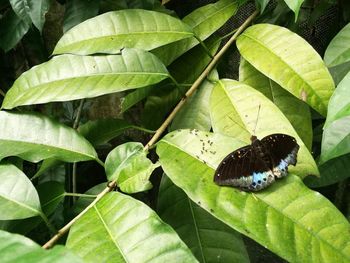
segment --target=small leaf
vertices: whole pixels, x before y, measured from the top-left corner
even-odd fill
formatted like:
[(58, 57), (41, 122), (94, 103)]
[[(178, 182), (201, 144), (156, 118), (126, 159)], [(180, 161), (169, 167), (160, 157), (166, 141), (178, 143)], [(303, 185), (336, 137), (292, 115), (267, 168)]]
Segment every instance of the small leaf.
[(327, 119), (324, 127), (324, 131), (322, 141), (320, 163), (323, 163), (333, 158), (346, 154), (350, 152), (350, 99), (348, 95), (350, 90), (350, 71), (338, 85), (336, 90), (331, 98), (329, 103)]
[[(318, 175), (319, 173), (315, 162), (311, 154), (291, 125), (287, 118), (283, 114), (269, 99), (259, 92), (247, 85), (236, 81), (235, 80), (221, 80), (214, 88), (211, 97), (210, 108), (213, 131), (217, 132), (237, 138), (243, 141), (247, 144), (251, 143), (250, 139), (251, 135), (255, 135), (260, 139), (268, 135), (275, 133), (280, 133), (287, 134), (294, 137), (300, 147), (297, 158), (297, 165), (288, 167), (290, 171), (297, 174), (302, 178), (308, 175)], [(260, 111), (258, 116), (259, 106)]]
[(31, 182), (24, 173), (15, 166), (11, 164), (5, 163), (4, 162), (0, 164), (0, 209), (1, 213), (0, 216), (0, 220), (6, 220), (21, 219), (39, 215), (41, 214), (41, 209), (40, 204), (39, 197), (34, 187)]
[(263, 13), (270, 0), (257, 0), (255, 1), (260, 10), (260, 13)]
[[(216, 31), (227, 22), (227, 20), (231, 17), (237, 12), (239, 4), (237, 0), (220, 0), (215, 3), (209, 4), (201, 7), (195, 10), (183, 18), (183, 22), (187, 24), (192, 28), (194, 33), (197, 38), (203, 41), (213, 34)], [(189, 38), (185, 39), (157, 48), (151, 52), (161, 59), (165, 65), (171, 64), (175, 59), (179, 57), (187, 51), (199, 44), (198, 40), (194, 37)]]
[(22, 20), (23, 20), (30, 25), (32, 23), (31, 19), (29, 15), (30, 11), (30, 7), (28, 1), (29, 0), (9, 0), (10, 3), (13, 10), (18, 17), (19, 18)]
[[(213, 180), (215, 170), (222, 159), (229, 153), (242, 145), (237, 139), (224, 136), (217, 133), (192, 132), (187, 130), (168, 133), (157, 145), (157, 151), (162, 167), (171, 180), (179, 187), (195, 202), (200, 202), (202, 207), (216, 217), (236, 230), (246, 235), (288, 261), (315, 262), (321, 261), (326, 262), (348, 262), (350, 258), (350, 225), (346, 219), (326, 198), (304, 186), (301, 180), (296, 176), (290, 173), (287, 177), (279, 180), (265, 190), (252, 194), (230, 187), (224, 187), (216, 185)], [(209, 151), (200, 156), (200, 150), (202, 146), (202, 137), (213, 143), (205, 146)], [(215, 150), (216, 154), (208, 153)]]
[(173, 262), (176, 258), (176, 262), (197, 262), (194, 257), (172, 228), (160, 220), (157, 214), (147, 206), (141, 202), (130, 197), (116, 192), (110, 192), (76, 222), (72, 227), (69, 234), (66, 245), (74, 252), (81, 257), (87, 262), (106, 262), (110, 261), (121, 262)]
[(314, 109), (324, 116), (326, 116), (328, 102), (334, 90), (334, 84), (331, 76), (317, 52), (301, 37), (285, 28), (274, 25), (266, 24), (258, 24), (248, 28), (241, 34), (237, 40), (237, 46), (242, 56), (259, 71), (277, 83), (282, 87), (298, 98), (305, 97), (305, 101)]
[(152, 185), (149, 178), (154, 169), (158, 167), (158, 164), (154, 164), (147, 158), (147, 154), (144, 150), (142, 144), (137, 142), (129, 142), (118, 146), (113, 150), (109, 153), (106, 159), (105, 166), (106, 173), (108, 180), (117, 180), (117, 185), (123, 192), (128, 193), (134, 193), (151, 189)]
[(329, 44), (325, 52), (324, 59), (325, 62), (328, 67), (332, 67), (346, 62), (350, 61), (350, 23), (348, 23), (332, 40)]
[(17, 234), (13, 234), (0, 230), (0, 257), (2, 263), (13, 263), (11, 262), (22, 263), (29, 262), (44, 263), (48, 262), (55, 263), (63, 263), (67, 262), (74, 263), (82, 263), (83, 261), (77, 256), (63, 246), (57, 245), (53, 248), (49, 250), (45, 250), (31, 240), (23, 236)]
[(63, 25), (63, 30), (64, 34), (66, 32), (73, 27), (82, 22), (88, 19), (97, 15), (99, 10), (99, 1), (74, 0), (73, 0), (66, 2), (65, 9), (65, 13)]
[(0, 21), (0, 47), (6, 52), (7, 52), (16, 46), (17, 44), (28, 31), (30, 27), (30, 23), (27, 22), (18, 17), (13, 11), (9, 11)]
[(121, 112), (123, 113), (125, 112), (133, 106), (144, 99), (151, 94), (154, 89), (156, 89), (156, 87), (154, 86), (149, 86), (147, 87), (133, 91), (128, 94), (124, 97), (122, 98), (121, 103)]
[(100, 145), (106, 143), (112, 139), (120, 135), (126, 130), (131, 128), (135, 128), (135, 126), (122, 119), (106, 118), (108, 119), (101, 119), (92, 121), (88, 121), (88, 122), (80, 126), (78, 130), (81, 135), (82, 135), (89, 141), (94, 145)]
[(309, 176), (304, 179), (304, 183), (309, 187), (315, 188), (316, 187), (322, 187), (337, 183), (342, 181), (350, 177), (350, 154), (346, 154), (330, 160), (323, 164), (319, 165), (320, 176), (321, 177), (317, 178), (313, 176)]
[(304, 1), (305, 0), (284, 0), (284, 1), (288, 6), (295, 14), (295, 23), (297, 20), (300, 9), (301, 6)]
[(90, 160), (97, 160), (97, 153), (88, 141), (79, 134), (73, 129), (54, 121), (43, 115), (32, 113), (13, 113), (4, 111), (0, 111), (0, 160), (9, 156), (17, 156), (25, 160), (33, 162), (38, 162), (44, 159), (55, 158), (67, 162), (74, 162)]
[(293, 126), (293, 127), (306, 145), (308, 149), (311, 149), (312, 143), (312, 129), (311, 114), (308, 105), (302, 101), (296, 98), (288, 92), (282, 88), (276, 83), (258, 71), (250, 64), (246, 60), (242, 59), (240, 63), (239, 74), (239, 80), (247, 84), (264, 94), (268, 98), (277, 106), (288, 119)]
[(192, 29), (180, 20), (165, 14), (157, 12), (139, 9), (130, 10), (124, 10), (105, 13), (85, 21), (68, 31), (58, 42), (54, 50), (53, 54), (71, 53), (85, 55), (97, 53), (103, 53), (114, 54), (119, 53), (122, 48), (137, 48), (147, 50), (151, 50), (157, 47), (185, 38), (193, 36)]
[(158, 206), (159, 214), (163, 220), (174, 228), (181, 238), (192, 251), (192, 252), (200, 262), (250, 262), (241, 235), (214, 217), (209, 213), (200, 207), (201, 203), (197, 204), (191, 201), (182, 190), (174, 185), (169, 178), (163, 175), (159, 191)]
[(30, 7), (30, 12), (29, 14), (33, 23), (40, 32), (41, 32), (45, 22), (45, 16), (49, 9), (51, 2), (51, 0), (25, 0), (23, 1), (28, 1), (28, 3)]
[(58, 56), (47, 62), (32, 68), (19, 77), (5, 96), (2, 107), (6, 109), (10, 109), (20, 105), (29, 105), (57, 101), (67, 101), (84, 98), (89, 98), (125, 90), (144, 87), (159, 82), (168, 77), (168, 72), (164, 65), (152, 54), (141, 50), (131, 49), (124, 49), (120, 55), (98, 56), (88, 56), (66, 55)]

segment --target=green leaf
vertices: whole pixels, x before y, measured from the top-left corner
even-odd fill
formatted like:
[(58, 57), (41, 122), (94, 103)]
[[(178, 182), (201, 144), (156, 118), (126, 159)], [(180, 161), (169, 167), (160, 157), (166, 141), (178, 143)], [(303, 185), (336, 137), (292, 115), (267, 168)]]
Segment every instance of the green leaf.
[(66, 3), (65, 8), (65, 13), (63, 25), (63, 30), (64, 34), (66, 32), (73, 27), (82, 22), (88, 19), (97, 15), (99, 10), (99, 0), (97, 1), (75, 0), (71, 0)]
[(325, 125), (324, 130), (322, 141), (320, 163), (323, 163), (333, 158), (346, 154), (350, 152), (350, 99), (348, 95), (350, 90), (350, 71), (339, 84), (333, 95), (330, 100), (328, 109), (328, 113)]
[(101, 119), (92, 121), (88, 121), (88, 122), (80, 126), (78, 130), (81, 135), (82, 135), (89, 141), (94, 145), (100, 145), (106, 143), (112, 139), (118, 136), (128, 129), (137, 127), (122, 119), (106, 118), (108, 119)]
[(7, 52), (16, 46), (17, 44), (28, 31), (30, 27), (30, 23), (28, 23), (25, 21), (19, 18), (13, 11), (10, 11), (6, 13), (6, 14), (0, 21), (0, 47), (6, 52)]
[(200, 262), (250, 262), (241, 236), (226, 225), (214, 217), (209, 213), (200, 207), (200, 202), (198, 205), (191, 201), (181, 189), (177, 187), (164, 175), (162, 179), (159, 192), (158, 207), (159, 214), (162, 219), (173, 227), (192, 252)]
[(78, 256), (74, 255), (71, 251), (60, 245), (57, 245), (53, 248), (49, 250), (45, 250), (31, 240), (23, 236), (17, 234), (13, 234), (0, 230), (0, 257), (2, 263), (10, 263), (14, 262), (19, 263), (33, 262), (40, 263), (44, 263), (48, 262), (55, 263), (63, 263), (68, 262), (73, 263), (77, 263), (84, 262)]
[(258, 91), (245, 84), (232, 80), (222, 80), (214, 87), (211, 98), (210, 107), (213, 131), (217, 132), (237, 138), (245, 142), (245, 144), (250, 144), (250, 138), (252, 134), (257, 136), (259, 139), (274, 133), (280, 133), (287, 134), (295, 138), (300, 147), (298, 154), (297, 165), (289, 167), (290, 171), (297, 174), (302, 178), (308, 175), (318, 175), (319, 173), (315, 162), (309, 151), (293, 128), (289, 121), (277, 107), (271, 101)]
[(9, 1), (11, 5), (12, 9), (18, 17), (19, 18), (22, 20), (23, 20), (30, 25), (32, 23), (31, 19), (29, 15), (30, 11), (30, 7), (28, 1), (29, 0), (9, 0)]
[(98, 56), (89, 56), (67, 55), (58, 56), (47, 62), (32, 68), (20, 76), (6, 94), (2, 107), (6, 109), (10, 109), (20, 105), (27, 105), (57, 101), (67, 101), (84, 98), (89, 98), (130, 89), (139, 88), (159, 82), (169, 76), (166, 67), (152, 54), (141, 50), (131, 49), (124, 49), (120, 55)]
[(73, 129), (54, 121), (47, 117), (39, 114), (29, 113), (12, 113), (4, 111), (0, 111), (0, 160), (9, 156), (17, 156), (25, 160), (33, 162), (37, 162), (44, 159), (55, 158), (67, 162), (74, 162), (90, 160), (97, 160), (97, 153), (88, 141), (79, 134)]
[(350, 23), (348, 23), (332, 40), (329, 44), (325, 52), (324, 59), (325, 62), (328, 67), (332, 67), (346, 62), (350, 61)]
[(119, 53), (122, 48), (138, 48), (146, 50), (151, 50), (160, 46), (182, 39), (193, 36), (192, 29), (180, 20), (162, 13), (152, 11), (137, 9), (125, 10), (110, 12), (92, 18), (78, 25), (67, 32), (58, 42), (53, 52), (55, 54), (71, 53), (84, 55), (98, 53), (105, 53), (114, 54)]
[(269, 0), (257, 0), (255, 1), (260, 10), (260, 13), (263, 13), (265, 9), (269, 2)]
[(241, 34), (237, 40), (237, 46), (242, 56), (259, 71), (277, 83), (298, 98), (304, 98), (309, 105), (324, 116), (326, 116), (328, 102), (334, 90), (334, 84), (331, 76), (317, 52), (301, 37), (285, 28), (268, 24), (258, 24), (248, 28)]
[(239, 74), (239, 79), (246, 84), (254, 88), (262, 93), (274, 103), (282, 112), (287, 118), (310, 151), (312, 144), (312, 128), (311, 115), (310, 110), (307, 104), (291, 95), (291, 94), (282, 88), (276, 83), (268, 78), (264, 75), (258, 71), (250, 64), (246, 60), (242, 59), (240, 63)]
[(128, 94), (124, 97), (122, 98), (121, 103), (121, 112), (123, 113), (125, 112), (133, 106), (144, 99), (151, 94), (154, 89), (156, 89), (156, 87), (154, 86), (149, 86), (147, 87), (133, 91)]
[(344, 180), (350, 176), (350, 154), (346, 154), (328, 161), (323, 164), (319, 165), (320, 176), (321, 177), (317, 178), (313, 176), (309, 176), (304, 179), (305, 184), (310, 187), (322, 187), (337, 183)]
[(295, 23), (297, 20), (300, 9), (301, 6), (304, 1), (305, 0), (284, 0), (284, 1), (288, 6), (295, 14)]
[(58, 160), (54, 158), (48, 158), (50, 159), (45, 159), (41, 164), (39, 169), (31, 178), (31, 180), (35, 180), (34, 179), (39, 177), (47, 171), (52, 168), (61, 164), (62, 164), (62, 161)]
[(39, 197), (34, 187), (30, 181), (24, 173), (15, 166), (11, 164), (2, 162), (0, 165), (0, 208), (1, 212), (0, 216), (0, 220), (6, 220), (21, 219), (39, 215), (41, 214), (41, 209), (40, 204)]
[[(190, 14), (183, 18), (183, 22), (187, 24), (192, 28), (194, 33), (197, 38), (203, 41), (213, 34), (216, 31), (227, 22), (228, 19), (234, 15), (237, 11), (239, 6), (238, 1), (234, 0), (220, 0), (215, 3), (209, 4), (199, 8), (190, 13)], [(198, 44), (198, 40), (194, 37), (190, 38), (184, 39), (158, 48), (152, 51), (155, 55), (161, 59), (165, 65), (169, 65), (177, 58)]]
[(138, 142), (128, 142), (118, 146), (109, 153), (106, 159), (105, 166), (106, 174), (109, 181), (116, 180), (118, 186), (123, 192), (128, 193), (134, 193), (148, 190), (152, 188), (152, 184), (149, 180), (149, 178), (154, 169), (158, 167), (158, 164), (153, 164), (147, 157), (147, 152), (143, 150), (143, 145)]
[(192, 96), (188, 99), (184, 105), (177, 114), (172, 123), (170, 129), (172, 130), (188, 128), (193, 128), (198, 129), (204, 131), (209, 131), (211, 127), (211, 122), (209, 108), (209, 101), (210, 97), (214, 84), (206, 79)]
[[(218, 186), (213, 181), (214, 172), (221, 160), (230, 152), (241, 146), (242, 142), (236, 139), (218, 134), (214, 134), (184, 130), (170, 133), (163, 138), (157, 145), (157, 151), (162, 167), (171, 180), (187, 194), (196, 203), (200, 202), (202, 207), (216, 217), (236, 230), (248, 236), (288, 261), (313, 262), (348, 262), (350, 258), (350, 238), (349, 233), (350, 225), (344, 217), (326, 198), (304, 186), (302, 182), (297, 176), (290, 174), (285, 178), (278, 180), (270, 187), (260, 192), (254, 194), (241, 191), (235, 188)], [(208, 153), (200, 154), (203, 138), (211, 141), (206, 146)]]
[(333, 78), (336, 85), (338, 85), (340, 82), (345, 76), (349, 71), (350, 73), (350, 61), (347, 62), (342, 64), (329, 68), (329, 70)]
[(157, 214), (147, 206), (141, 202), (130, 197), (116, 192), (110, 192), (103, 198), (74, 224), (71, 229), (66, 244), (70, 249), (85, 260), (85, 262), (106, 262), (110, 261), (119, 262), (175, 262), (197, 262), (194, 257), (172, 228), (160, 220)]
[[(63, 201), (65, 194), (64, 188), (63, 184), (54, 181), (50, 181), (44, 183), (37, 186), (37, 191), (39, 195), (42, 210), (47, 217), (54, 213), (58, 205)], [(29, 233), (41, 223), (43, 223), (43, 219), (38, 216), (35, 217), (27, 218), (23, 220), (14, 220), (3, 222), (1, 229), (4, 230), (24, 235), (26, 235)]]

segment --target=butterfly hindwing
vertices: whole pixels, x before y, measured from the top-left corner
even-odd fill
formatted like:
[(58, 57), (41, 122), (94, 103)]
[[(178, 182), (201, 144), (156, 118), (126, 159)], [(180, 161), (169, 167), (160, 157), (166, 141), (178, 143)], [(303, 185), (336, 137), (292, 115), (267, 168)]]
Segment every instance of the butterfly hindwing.
[(297, 153), (299, 149), (299, 146), (296, 141), (294, 137), (284, 134), (272, 134), (265, 137), (260, 141), (264, 147), (269, 153), (272, 160), (273, 166), (273, 172), (275, 176), (279, 178), (287, 175), (288, 171), (288, 165), (295, 165), (297, 161)]

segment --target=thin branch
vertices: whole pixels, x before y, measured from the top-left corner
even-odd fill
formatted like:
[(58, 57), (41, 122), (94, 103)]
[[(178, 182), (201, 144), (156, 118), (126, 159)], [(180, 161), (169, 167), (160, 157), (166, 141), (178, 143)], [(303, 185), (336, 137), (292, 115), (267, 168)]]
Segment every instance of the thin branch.
[(46, 243), (42, 246), (43, 248), (47, 249), (51, 247), (66, 233), (67, 233), (71, 226), (80, 218), (91, 208), (102, 198), (108, 193), (114, 189), (116, 185), (115, 181), (108, 184), (108, 185), (101, 193), (97, 195), (96, 199), (79, 214), (74, 218), (67, 224), (62, 228)]
[(85, 198), (95, 198), (98, 196), (96, 195), (83, 194), (77, 193), (64, 193), (64, 196), (71, 196)]
[(157, 142), (160, 137), (173, 120), (177, 113), (185, 103), (188, 97), (190, 97), (203, 81), (215, 66), (219, 60), (222, 56), (233, 43), (241, 32), (247, 27), (259, 12), (260, 11), (255, 11), (237, 30), (235, 33), (228, 41), (219, 52), (215, 55), (213, 59), (207, 67), (193, 84), (189, 90), (187, 91), (185, 95), (181, 100), (176, 106), (167, 118), (159, 128), (149, 142), (145, 145), (145, 150), (148, 150), (153, 144)]
[[(75, 193), (77, 192), (77, 162), (73, 163), (72, 172), (72, 192)], [(81, 102), (80, 103), (78, 108), (77, 113), (75, 120), (73, 124), (73, 129), (77, 129), (79, 125), (80, 120), (83, 107), (85, 100), (83, 99), (79, 101)], [(73, 204), (76, 200), (76, 197), (73, 197)]]
[[(177, 105), (168, 117), (156, 132), (149, 142), (145, 145), (144, 149), (147, 150), (158, 140), (161, 135), (165, 130), (185, 102), (189, 96), (191, 96), (214, 67), (218, 61), (225, 52), (229, 47), (235, 40), (240, 33), (245, 29), (256, 16), (260, 12), (256, 11), (238, 28), (237, 32), (230, 38), (230, 39), (220, 51), (215, 55), (213, 59), (207, 67), (203, 72), (193, 84), (191, 88), (187, 91), (185, 95)], [(97, 195), (96, 199), (88, 206), (78, 215), (74, 218), (66, 225), (58, 231), (58, 233), (51, 238), (47, 243), (43, 245), (43, 248), (47, 249), (53, 246), (63, 235), (67, 233), (71, 226), (80, 218), (102, 198), (108, 193), (112, 191), (116, 186), (116, 181), (111, 181), (105, 189), (101, 193)], [(97, 160), (102, 166), (104, 165), (102, 161)]]

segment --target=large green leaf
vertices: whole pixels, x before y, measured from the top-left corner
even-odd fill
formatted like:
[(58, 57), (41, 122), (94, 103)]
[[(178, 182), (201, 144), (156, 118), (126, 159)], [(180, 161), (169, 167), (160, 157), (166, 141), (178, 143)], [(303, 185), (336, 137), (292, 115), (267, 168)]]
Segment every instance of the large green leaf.
[(108, 180), (116, 180), (118, 186), (123, 192), (128, 193), (134, 193), (151, 189), (152, 185), (149, 178), (154, 169), (160, 165), (158, 164), (153, 164), (147, 157), (147, 152), (143, 150), (143, 145), (138, 142), (128, 142), (118, 146), (113, 150), (109, 153), (106, 159), (105, 166), (106, 173)]
[(26, 0), (9, 0), (9, 1), (11, 5), (12, 9), (18, 17), (19, 18), (27, 23), (31, 24), (32, 23), (31, 19), (29, 15), (30, 11), (30, 7), (28, 1)]
[(173, 121), (171, 126), (171, 130), (182, 128), (194, 128), (205, 131), (209, 131), (211, 127), (211, 122), (209, 108), (209, 100), (214, 84), (206, 79), (201, 85), (189, 99), (186, 103), (177, 114)]
[(194, 257), (172, 228), (160, 220), (157, 214), (143, 203), (125, 195), (115, 192), (110, 192), (76, 222), (72, 227), (69, 234), (66, 245), (74, 252), (85, 260), (85, 262), (106, 262), (110, 261), (119, 262), (135, 262), (139, 263), (146, 262), (196, 262)]
[(13, 11), (9, 11), (0, 21), (0, 47), (6, 52), (10, 50), (16, 46), (17, 44), (27, 32), (28, 31), (30, 27), (30, 23), (27, 22), (18, 17)]
[(200, 262), (250, 262), (243, 242), (240, 235), (218, 220), (209, 213), (200, 207), (201, 203), (196, 204), (190, 200), (182, 190), (176, 186), (164, 175), (161, 182), (158, 203), (158, 208), (159, 214), (164, 221), (172, 226), (187, 245), (192, 251), (192, 252)]
[(313, 108), (321, 114), (326, 116), (328, 102), (334, 90), (334, 84), (331, 76), (318, 53), (301, 37), (285, 28), (274, 25), (266, 24), (257, 24), (246, 29), (237, 39), (237, 46), (242, 56), (258, 70), (298, 98), (302, 98)]
[(338, 33), (332, 40), (329, 44), (325, 52), (324, 59), (325, 62), (328, 67), (331, 67), (350, 61), (350, 23), (349, 23), (340, 31)]
[(321, 155), (320, 162), (322, 163), (333, 158), (343, 155), (350, 152), (350, 100), (349, 96), (350, 88), (350, 71), (338, 85), (336, 90), (331, 98), (329, 103), (327, 119), (324, 127), (324, 131), (322, 140)]
[(8, 109), (21, 105), (27, 105), (57, 101), (66, 101), (84, 98), (88, 98), (125, 90), (143, 87), (156, 83), (168, 77), (168, 72), (164, 65), (152, 54), (141, 50), (133, 49), (124, 49), (120, 55), (96, 56), (65, 55), (55, 57), (51, 60), (38, 66), (34, 67), (20, 76), (6, 94), (2, 107)]
[[(183, 21), (191, 27), (196, 37), (202, 41), (206, 39), (221, 27), (231, 17), (237, 12), (239, 4), (237, 0), (220, 0), (215, 3), (209, 4), (199, 8), (195, 10), (182, 19)], [(194, 37), (175, 42), (158, 48), (151, 52), (156, 55), (163, 61), (165, 65), (168, 65), (181, 55), (196, 45), (198, 45), (198, 40)]]
[(296, 166), (290, 166), (290, 171), (294, 172), (302, 178), (308, 175), (318, 175), (319, 173), (315, 162), (309, 151), (293, 128), (288, 120), (278, 108), (271, 101), (258, 91), (245, 84), (232, 80), (221, 80), (215, 87), (212, 93), (210, 107), (213, 131), (243, 140), (246, 144), (250, 144), (250, 138), (252, 134), (256, 135), (260, 139), (268, 135), (275, 133), (282, 133), (295, 137), (300, 147), (297, 159), (298, 161)]
[[(212, 181), (216, 167), (225, 156), (242, 145), (241, 141), (215, 133), (213, 134), (196, 131), (182, 130), (184, 131), (175, 131), (165, 136), (157, 145), (157, 152), (164, 171), (175, 184), (183, 190), (196, 203), (200, 202), (202, 207), (216, 217), (238, 231), (248, 236), (285, 259), (289, 261), (312, 262), (348, 262), (350, 258), (350, 225), (344, 217), (326, 198), (304, 186), (302, 182), (297, 176), (290, 174), (285, 178), (278, 180), (270, 187), (260, 192), (252, 194), (234, 188), (218, 186)], [(205, 146), (208, 152), (201, 153), (203, 139), (210, 141)]]
[(276, 83), (265, 76), (258, 71), (250, 64), (246, 60), (242, 59), (240, 63), (239, 74), (239, 80), (247, 84), (256, 89), (262, 93), (274, 103), (282, 112), (288, 119), (292, 125), (307, 147), (311, 150), (312, 142), (312, 128), (311, 115), (310, 110), (307, 104), (293, 96), (288, 92), (282, 88)]
[(12, 262), (21, 263), (32, 262), (41, 263), (45, 263), (49, 262), (54, 263), (64, 263), (68, 262), (73, 263), (83, 262), (84, 261), (63, 246), (59, 245), (55, 246), (53, 249), (47, 250), (42, 248), (31, 240), (23, 236), (17, 234), (13, 234), (0, 230), (0, 257), (2, 263), (14, 263)]
[(15, 166), (11, 164), (7, 163), (0, 163), (0, 209), (1, 213), (0, 216), (0, 220), (6, 220), (21, 219), (39, 215), (42, 214), (40, 204), (39, 197), (34, 187), (31, 182), (24, 173)]
[(78, 25), (67, 32), (58, 42), (54, 50), (54, 54), (70, 53), (86, 55), (96, 53), (106, 53), (113, 54), (117, 53), (123, 48), (138, 48), (146, 50), (151, 50), (160, 46), (182, 39), (190, 37), (193, 35), (191, 28), (180, 20), (165, 14), (157, 12), (139, 9), (117, 11), (109, 12), (90, 19)]
[(37, 162), (44, 159), (55, 158), (67, 162), (73, 162), (97, 159), (97, 153), (88, 141), (79, 134), (73, 129), (54, 121), (47, 117), (39, 114), (29, 113), (12, 113), (4, 111), (0, 111), (0, 159), (10, 156), (17, 156), (23, 159), (33, 162)]
[(66, 32), (73, 27), (89, 18), (93, 17), (97, 15), (99, 10), (99, 1), (74, 0), (71, 0), (66, 3), (65, 8), (65, 14), (63, 26), (63, 31)]

